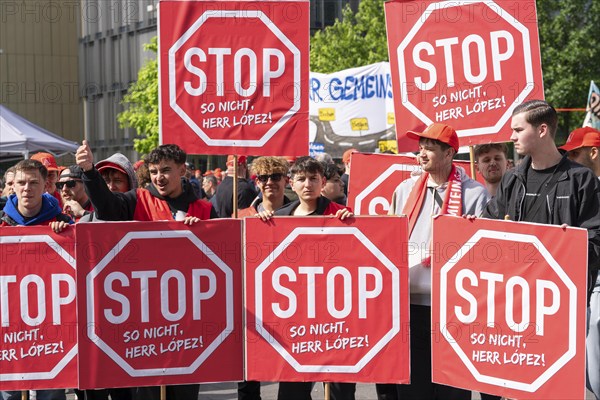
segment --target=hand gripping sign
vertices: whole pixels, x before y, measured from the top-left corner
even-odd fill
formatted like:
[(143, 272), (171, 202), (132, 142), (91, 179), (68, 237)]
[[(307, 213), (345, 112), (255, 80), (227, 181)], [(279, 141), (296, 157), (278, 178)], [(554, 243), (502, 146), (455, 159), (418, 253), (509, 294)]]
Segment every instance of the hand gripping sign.
[[(360, 217), (344, 223), (332, 217), (277, 217), (267, 224), (257, 219), (245, 219), (247, 334), (247, 380), (292, 381), (321, 380), (343, 382), (382, 382), (397, 383), (408, 382), (408, 312), (407, 223), (404, 217)], [(385, 221), (386, 230), (380, 229)]]
[(543, 88), (535, 0), (497, 0), (429, 1), (392, 1), (385, 4), (389, 51), (392, 76), (399, 151), (410, 151), (410, 140), (404, 135), (407, 130), (420, 130), (434, 122), (442, 122), (454, 127), (461, 139), (461, 145), (508, 141), (510, 133), (509, 125), (511, 114), (516, 106), (528, 99), (543, 99)]
[(95, 361), (80, 363), (80, 388), (135, 386), (242, 380), (241, 299), (241, 222), (236, 220), (202, 221), (190, 228), (179, 222), (153, 222), (86, 224), (78, 226), (78, 288), (85, 301), (79, 302), (79, 317), (88, 330), (80, 330), (80, 359)]
[(160, 1), (159, 16), (161, 143), (178, 143), (190, 153), (209, 154), (235, 154), (304, 155), (308, 153), (308, 69), (309, 1), (189, 1)]
[(1, 227), (0, 232), (0, 386), (3, 390), (43, 389), (77, 387), (77, 345), (76, 290), (74, 248), (74, 230), (70, 228), (60, 235), (54, 234), (49, 227)]
[(585, 338), (587, 251), (587, 233), (585, 229), (573, 228), (562, 229), (556, 226), (479, 219), (473, 222), (454, 217), (445, 216), (435, 219), (433, 227), (434, 249), (432, 291), (432, 320), (437, 329), (439, 340), (433, 340), (433, 380), (437, 382), (512, 398), (544, 399), (553, 398), (585, 398)]

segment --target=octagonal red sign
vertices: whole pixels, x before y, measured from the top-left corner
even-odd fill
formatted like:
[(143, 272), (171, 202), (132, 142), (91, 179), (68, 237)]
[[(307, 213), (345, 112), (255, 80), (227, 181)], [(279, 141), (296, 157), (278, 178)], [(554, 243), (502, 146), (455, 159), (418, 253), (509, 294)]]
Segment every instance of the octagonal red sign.
[[(203, 222), (199, 227), (188, 229), (181, 223), (124, 223), (107, 225), (113, 240), (95, 241), (96, 248), (87, 241), (92, 231), (95, 238), (102, 229), (95, 225), (90, 230), (80, 229), (77, 239), (81, 241), (78, 259), (83, 259), (81, 276), (86, 295), (86, 305), (81, 311), (87, 326), (81, 350), (82, 357), (97, 357), (115, 372), (114, 376), (107, 377), (92, 366), (82, 367), (81, 388), (131, 386), (135, 380), (141, 384), (184, 383), (241, 379), (241, 344), (236, 336), (241, 330), (240, 263), (239, 243), (240, 221)], [(234, 251), (224, 255), (221, 250), (229, 244)]]
[(348, 203), (357, 215), (387, 215), (389, 210), (393, 193), (399, 184), (410, 177), (411, 173), (419, 169), (416, 158), (412, 157), (382, 154), (368, 154), (354, 153), (352, 157), (348, 191)]
[(528, 99), (543, 99), (543, 89), (535, 1), (498, 0), (494, 1), (470, 0), (461, 2), (431, 1), (394, 1), (386, 3), (386, 16), (399, 150), (410, 151), (412, 141), (404, 136), (407, 130), (420, 130), (434, 122), (443, 122), (456, 128), (463, 145), (508, 141), (510, 134), (509, 124), (512, 111), (519, 104)]
[[(584, 352), (587, 252), (587, 235), (585, 230), (572, 228), (567, 231), (554, 226), (483, 220), (471, 222), (459, 218), (441, 217), (434, 221), (434, 240), (436, 251), (433, 267), (432, 314), (438, 323), (440, 340), (433, 343), (434, 381), (512, 398), (583, 398), (585, 356)], [(565, 386), (567, 380), (572, 384)]]
[(53, 233), (50, 228), (46, 227), (0, 227), (0, 366), (0, 385), (3, 390), (14, 390), (77, 387), (77, 345), (76, 290), (74, 248), (74, 229), (69, 229), (59, 235)]
[(178, 143), (190, 153), (219, 154), (230, 153), (258, 155), (296, 155), (307, 154), (308, 148), (308, 66), (308, 2), (261, 2), (243, 1), (221, 2), (199, 1), (190, 2), (164, 1), (159, 4), (161, 99), (161, 143)]
[[(247, 380), (319, 380), (357, 382), (406, 382), (408, 377), (408, 343), (401, 340), (401, 329), (407, 321), (408, 302), (406, 256), (406, 242), (401, 239), (407, 234), (405, 218), (393, 218), (386, 223), (390, 230), (384, 235), (376, 228), (381, 222), (376, 218), (361, 218), (345, 224), (334, 218), (277, 218), (272, 225), (246, 218), (247, 312), (248, 346), (247, 355)], [(392, 245), (383, 237), (390, 234), (399, 240)], [(258, 242), (252, 238), (264, 238)], [(387, 363), (395, 368), (386, 368)]]

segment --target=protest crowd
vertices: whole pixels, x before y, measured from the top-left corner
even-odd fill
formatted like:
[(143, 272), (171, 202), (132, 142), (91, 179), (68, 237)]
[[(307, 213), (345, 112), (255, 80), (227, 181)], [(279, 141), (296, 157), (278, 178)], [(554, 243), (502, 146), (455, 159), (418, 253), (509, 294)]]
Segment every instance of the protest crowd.
[[(424, 249), (409, 255), (410, 279), (410, 361), (411, 383), (405, 385), (377, 384), (378, 399), (471, 399), (471, 391), (433, 383), (431, 376), (431, 257), (427, 256), (432, 236), (432, 216), (451, 213), (468, 219), (483, 218), (530, 222), (584, 228), (588, 231), (589, 249), (588, 334), (586, 342), (588, 387), (600, 400), (600, 282), (597, 278), (600, 256), (600, 131), (587, 127), (574, 130), (564, 146), (556, 148), (557, 114), (553, 107), (544, 101), (532, 100), (519, 105), (511, 115), (512, 140), (519, 162), (511, 168), (506, 143), (476, 145), (474, 160), (486, 186), (470, 177), (464, 169), (452, 164), (461, 144), (456, 132), (450, 124), (434, 123), (421, 132), (409, 132), (420, 168), (394, 190), (389, 214), (408, 216), (410, 242)], [(345, 152), (342, 165), (321, 154), (320, 161), (309, 156), (295, 158), (260, 156), (249, 163), (245, 156), (228, 156), (225, 168), (202, 173), (187, 162), (185, 151), (175, 144), (159, 145), (141, 161), (134, 163), (118, 152), (104, 160), (96, 160), (92, 150), (85, 140), (77, 151), (75, 165), (59, 166), (52, 154), (40, 152), (7, 169), (3, 176), (1, 227), (49, 225), (57, 233), (70, 229), (72, 225), (105, 221), (152, 221), (175, 220), (187, 225), (201, 224), (207, 219), (236, 217), (259, 218), (266, 223), (281, 216), (333, 215), (342, 220), (354, 218), (353, 210), (346, 205), (349, 168), (353, 149)], [(78, 399), (148, 400), (161, 398), (158, 386), (129, 388), (76, 391)], [(280, 382), (278, 399), (310, 399), (314, 382)], [(166, 386), (167, 399), (194, 399), (198, 397), (199, 384)], [(331, 383), (331, 399), (354, 400), (355, 383)], [(260, 382), (249, 381), (238, 383), (238, 399), (260, 399)], [(65, 400), (65, 390), (37, 390), (37, 400)], [(2, 392), (1, 399), (21, 399), (21, 392)], [(234, 178), (237, 186), (237, 210), (232, 209)], [(501, 398), (481, 393), (483, 399)]]

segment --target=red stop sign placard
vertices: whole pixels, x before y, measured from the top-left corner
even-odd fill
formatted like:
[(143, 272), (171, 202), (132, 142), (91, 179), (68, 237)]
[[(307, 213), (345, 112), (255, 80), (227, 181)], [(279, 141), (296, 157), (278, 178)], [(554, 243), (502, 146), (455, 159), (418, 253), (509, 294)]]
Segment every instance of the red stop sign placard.
[(267, 224), (255, 219), (246, 219), (246, 228), (247, 332), (248, 337), (247, 360), (247, 379), (295, 381), (318, 380), (349, 382), (408, 382), (408, 342), (400, 337), (401, 327), (406, 327), (408, 322), (408, 297), (406, 251), (406, 219), (395, 217), (386, 218), (386, 233), (381, 233), (381, 218), (358, 218), (345, 223), (331, 217), (290, 218), (280, 217)]
[[(241, 308), (240, 221), (234, 220), (205, 221), (189, 228), (179, 222), (127, 223), (82, 225), (78, 227), (78, 257), (80, 288), (87, 298), (80, 308), (80, 317), (85, 320), (88, 332), (82, 332), (80, 354), (87, 359), (98, 359), (98, 363), (80, 366), (80, 388), (91, 388), (238, 380), (242, 378)], [(114, 372), (109, 375), (101, 373), (108, 369)]]
[(54, 234), (49, 227), (4, 227), (0, 228), (0, 372), (1, 390), (14, 390), (77, 387), (77, 345), (76, 290), (74, 248), (74, 229), (70, 228), (60, 235)]
[(387, 215), (392, 197), (394, 191), (400, 183), (409, 178), (412, 172), (420, 168), (415, 157), (402, 156), (383, 154), (374, 154), (354, 153), (352, 157), (348, 193), (348, 203), (353, 209), (356, 215)]
[(519, 104), (528, 99), (543, 99), (543, 87), (535, 4), (534, 0), (486, 1), (473, 0), (457, 2), (415, 1), (394, 1), (386, 3), (386, 17), (399, 151), (410, 151), (410, 140), (404, 135), (407, 130), (420, 130), (434, 122), (442, 122), (453, 126), (461, 139), (461, 145), (508, 141), (510, 134), (509, 124), (512, 111)]
[(309, 19), (308, 2), (261, 2), (241, 1), (221, 2), (199, 1), (190, 2), (164, 1), (159, 4), (161, 99), (161, 143), (179, 143), (187, 152), (205, 154), (221, 154), (234, 152), (238, 154), (303, 155), (308, 154), (308, 23)]
[(432, 315), (439, 328), (440, 340), (433, 342), (433, 379), (437, 382), (499, 395), (510, 398), (584, 398), (586, 281), (587, 269), (587, 233), (585, 229), (571, 228), (564, 230), (556, 226), (486, 220), (467, 221), (457, 217), (439, 217), (434, 222), (434, 240), (436, 251), (433, 264)]

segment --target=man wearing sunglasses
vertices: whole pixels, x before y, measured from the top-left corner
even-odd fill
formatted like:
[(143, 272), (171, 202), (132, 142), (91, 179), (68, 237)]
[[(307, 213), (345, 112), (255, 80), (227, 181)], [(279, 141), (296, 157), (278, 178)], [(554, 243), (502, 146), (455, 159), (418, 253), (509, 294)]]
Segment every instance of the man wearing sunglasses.
[(63, 200), (63, 208), (64, 212), (70, 215), (77, 220), (85, 215), (90, 214), (94, 210), (91, 202), (85, 190), (82, 180), (82, 169), (77, 165), (72, 165), (62, 171), (62, 172), (56, 186), (60, 192)]
[(258, 212), (265, 211), (273, 212), (291, 201), (285, 195), (285, 188), (289, 181), (288, 175), (289, 165), (287, 161), (281, 157), (266, 157), (260, 157), (254, 160), (251, 167), (251, 171), (255, 178), (255, 183), (260, 191), (261, 195), (257, 196), (250, 206), (250, 207), (240, 210), (238, 214), (239, 217), (250, 216), (255, 216)]

